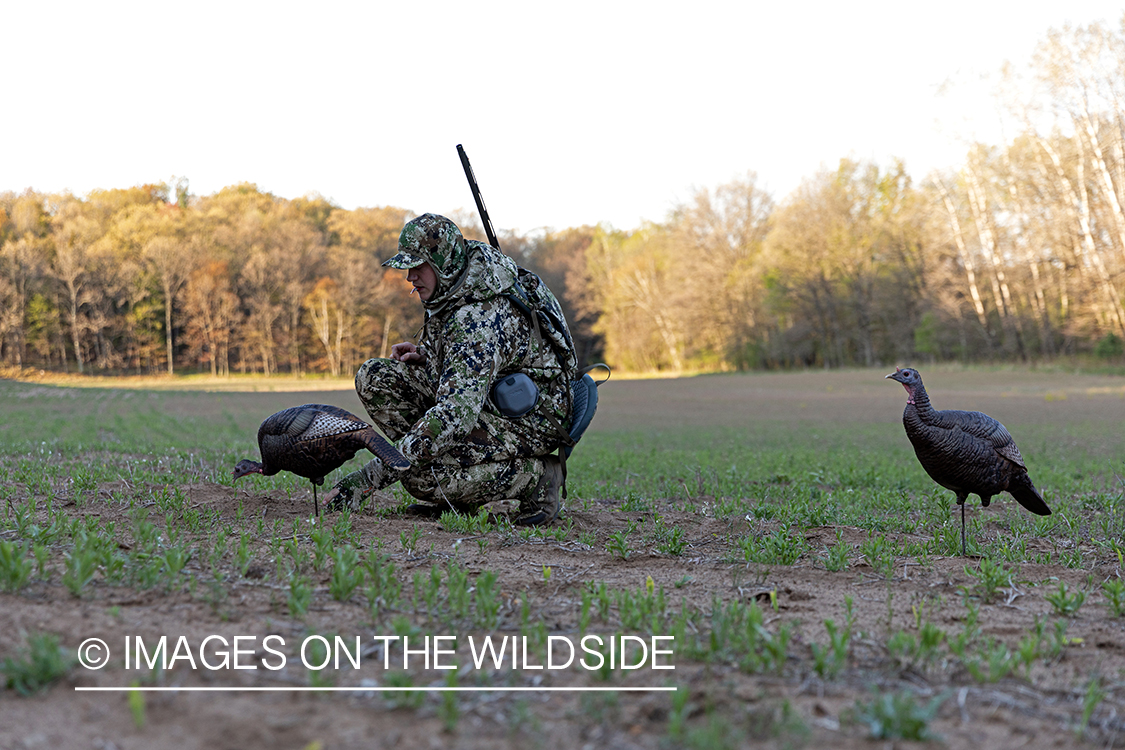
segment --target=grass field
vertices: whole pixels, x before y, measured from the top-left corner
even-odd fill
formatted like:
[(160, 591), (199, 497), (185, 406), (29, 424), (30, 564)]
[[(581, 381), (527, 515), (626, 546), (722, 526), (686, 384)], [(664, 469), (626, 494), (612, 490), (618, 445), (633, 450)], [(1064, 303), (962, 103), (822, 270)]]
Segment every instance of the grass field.
[[(1006, 494), (983, 510), (975, 496), (969, 500), (969, 557), (960, 557), (960, 521), (951, 493), (936, 486), (919, 467), (901, 426), (904, 391), (877, 371), (702, 376), (675, 380), (612, 380), (602, 388), (598, 416), (569, 463), (569, 497), (562, 520), (547, 529), (516, 529), (498, 515), (419, 521), (400, 512), (408, 498), (394, 489), (357, 514), (330, 514), (314, 525), (310, 484), (292, 475), (229, 480), (237, 459), (256, 456), (255, 431), (262, 418), (287, 405), (322, 401), (363, 413), (347, 383), (259, 381), (178, 381), (89, 388), (90, 382), (0, 382), (0, 676), (0, 747), (392, 747), (404, 742), (453, 747), (883, 747), (872, 740), (932, 741), (951, 747), (1125, 745), (1125, 499), (1125, 377), (1026, 370), (923, 369), (935, 408), (982, 409), (1007, 425), (1054, 514), (1043, 519), (1026, 513)], [(625, 635), (627, 660), (639, 660), (641, 639), (674, 653), (642, 667), (533, 669), (591, 635), (588, 665)], [(528, 661), (474, 664), (470, 643), (487, 636), (519, 638)], [(172, 664), (125, 668), (126, 637), (146, 643), (146, 660), (164, 635)], [(88, 670), (74, 660), (80, 643), (96, 636), (114, 652), (106, 669)], [(443, 660), (457, 669), (425, 668), (425, 637), (456, 636)], [(323, 692), (188, 692), (219, 687), (323, 687)], [(339, 667), (307, 668), (321, 662), (337, 635), (349, 650)], [(211, 635), (242, 645), (240, 669), (220, 668), (224, 644)], [(74, 688), (119, 686), (179, 691), (86, 692)], [(499, 691), (495, 688), (599, 688), (566, 692)], [(411, 638), (409, 668), (394, 636)], [(629, 690), (675, 686), (674, 693)]]

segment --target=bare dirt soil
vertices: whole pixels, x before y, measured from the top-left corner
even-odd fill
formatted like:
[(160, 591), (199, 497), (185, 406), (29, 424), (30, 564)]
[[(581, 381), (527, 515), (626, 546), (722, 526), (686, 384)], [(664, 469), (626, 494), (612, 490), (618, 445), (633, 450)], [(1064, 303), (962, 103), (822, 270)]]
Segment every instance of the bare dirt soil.
[[(888, 655), (887, 634), (913, 629), (922, 614), (951, 636), (966, 627), (963, 589), (977, 583), (964, 569), (980, 562), (957, 557), (899, 558), (888, 580), (853, 550), (847, 570), (829, 573), (821, 557), (840, 535), (857, 549), (869, 533), (854, 527), (823, 526), (804, 532), (812, 551), (794, 565), (765, 567), (731, 561), (737, 537), (770, 533), (777, 524), (748, 517), (717, 518), (702, 497), (700, 512), (685, 512), (674, 498), (651, 498), (654, 511), (628, 512), (595, 497), (572, 499), (564, 519), (573, 526), (562, 541), (493, 531), (482, 537), (448, 532), (437, 523), (398, 514), (380, 518), (369, 510), (353, 517), (353, 530), (365, 547), (380, 546), (396, 564), (407, 610), (414, 576), (454, 562), (474, 579), (485, 570), (499, 574), (499, 634), (520, 634), (525, 601), (550, 634), (578, 637), (583, 595), (591, 581), (629, 592), (664, 589), (670, 614), (684, 606), (710, 612), (714, 601), (758, 602), (770, 632), (790, 623), (794, 632), (783, 669), (750, 674), (732, 663), (671, 660), (676, 670), (616, 671), (607, 681), (587, 670), (473, 670), (468, 662), (467, 635), (482, 633), (470, 625), (431, 625), (426, 633), (458, 635), (459, 686), (677, 687), (687, 699), (662, 692), (487, 692), (388, 694), (370, 690), (388, 684), (383, 651), (371, 636), (396, 634), (393, 617), (375, 623), (361, 593), (342, 603), (328, 595), (330, 564), (312, 574), (313, 601), (303, 619), (289, 615), (287, 588), (277, 582), (269, 539), (255, 536), (247, 575), (227, 578), (222, 592), (209, 592), (206, 583), (172, 590), (106, 586), (97, 578), (76, 598), (55, 577), (13, 594), (0, 593), (0, 657), (22, 649), (26, 632), (52, 632), (71, 650), (88, 638), (102, 638), (116, 654), (106, 670), (75, 669), (46, 692), (26, 699), (0, 690), (0, 748), (320, 748), (463, 747), (467, 748), (868, 747), (1034, 748), (1076, 747), (1087, 679), (1099, 673), (1107, 696), (1092, 716), (1088, 735), (1100, 747), (1122, 742), (1115, 707), (1125, 695), (1125, 620), (1111, 617), (1094, 592), (1069, 625), (1065, 650), (997, 682), (977, 681), (958, 665), (908, 666)], [(756, 419), (898, 422), (902, 393), (869, 372), (614, 382), (605, 389), (594, 430), (643, 429), (653, 424), (653, 404), (660, 404), (667, 424), (738, 426)], [(185, 662), (140, 684), (165, 687), (307, 686), (310, 676), (292, 649), (308, 633), (363, 637), (363, 667), (333, 672), (333, 685), (355, 687), (354, 692), (152, 692), (139, 695), (75, 691), (76, 687), (131, 685), (140, 673), (123, 669), (120, 652), (125, 636), (201, 643), (207, 636), (252, 636), (250, 664), (271, 660), (261, 645), (268, 634), (284, 638), (289, 658), (281, 671), (191, 669)], [(956, 408), (986, 410), (1007, 423), (1108, 422), (1125, 418), (1122, 381), (1111, 377), (1050, 381), (1016, 372), (1000, 383), (984, 373), (936, 374), (926, 382), (934, 396), (958, 383)], [(1080, 589), (1119, 574), (1119, 560), (1104, 560), (1087, 569), (1027, 563), (995, 599), (979, 603), (981, 635), (1015, 646), (1036, 618), (1053, 621), (1047, 579)], [(211, 509), (232, 527), (231, 547), (262, 518), (267, 529), (310, 517), (310, 495), (200, 482), (182, 486), (193, 508)], [(871, 701), (873, 691), (914, 691), (920, 702), (945, 696), (930, 726), (941, 742), (873, 742), (863, 726), (847, 719), (858, 701)], [(686, 546), (678, 557), (638, 545), (624, 559), (605, 547), (615, 532), (652, 523), (654, 512), (683, 529)], [(129, 503), (141, 490), (124, 479), (97, 488), (105, 502), (68, 503), (65, 488), (57, 496), (67, 516), (130, 527)], [(810, 645), (826, 643), (825, 619), (843, 623), (846, 597), (853, 601), (856, 621), (847, 667), (830, 680), (814, 672)], [(356, 409), (347, 393), (225, 394), (217, 413), (242, 398), (264, 413), (287, 403), (325, 401)], [(448, 686), (447, 672), (414, 670), (415, 685)], [(186, 565), (204, 582), (211, 571), (203, 550)], [(1010, 502), (982, 510), (974, 497), (970, 513), (1002, 514)], [(591, 631), (611, 632), (619, 627), (594, 618)], [(375, 499), (379, 508), (397, 505), (390, 495)], [(162, 404), (175, 413), (178, 396), (172, 394)]]

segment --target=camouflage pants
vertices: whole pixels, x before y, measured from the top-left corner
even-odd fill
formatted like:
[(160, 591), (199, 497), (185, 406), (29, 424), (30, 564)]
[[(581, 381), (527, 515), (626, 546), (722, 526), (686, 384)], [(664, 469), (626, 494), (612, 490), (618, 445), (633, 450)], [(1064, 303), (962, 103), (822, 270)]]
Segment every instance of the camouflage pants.
[[(381, 490), (399, 481), (410, 495), (422, 501), (469, 512), (486, 503), (503, 499), (523, 500), (532, 496), (544, 471), (544, 463), (539, 457), (554, 448), (555, 438), (533, 420), (509, 420), (485, 407), (463, 444), (425, 465), (416, 465), (403, 471), (388, 469), (376, 458), (364, 467), (367, 487)], [(437, 381), (428, 365), (413, 364), (387, 359), (370, 359), (361, 366), (356, 376), (356, 391), (375, 425), (395, 443), (406, 434), (435, 402), (436, 395), (432, 383)]]

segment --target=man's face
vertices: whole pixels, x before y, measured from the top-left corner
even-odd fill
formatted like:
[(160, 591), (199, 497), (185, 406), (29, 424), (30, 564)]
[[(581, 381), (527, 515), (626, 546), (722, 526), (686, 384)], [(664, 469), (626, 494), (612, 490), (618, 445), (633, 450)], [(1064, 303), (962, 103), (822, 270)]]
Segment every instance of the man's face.
[(423, 301), (429, 301), (436, 288), (437, 281), (437, 277), (435, 272), (428, 262), (423, 262), (422, 264), (409, 270), (406, 278), (414, 287), (414, 291), (418, 293), (419, 298)]

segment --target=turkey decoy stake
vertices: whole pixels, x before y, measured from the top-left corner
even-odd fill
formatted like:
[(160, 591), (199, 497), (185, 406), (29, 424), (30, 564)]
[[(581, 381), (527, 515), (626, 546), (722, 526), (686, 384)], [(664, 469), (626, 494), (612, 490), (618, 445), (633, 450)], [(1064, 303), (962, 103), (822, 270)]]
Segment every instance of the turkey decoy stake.
[(918, 370), (896, 368), (896, 372), (884, 377), (900, 382), (907, 391), (908, 399), (903, 415), (905, 430), (922, 466), (932, 479), (941, 486), (954, 492), (961, 509), (962, 531), (962, 555), (966, 555), (965, 502), (969, 494), (978, 494), (984, 507), (988, 507), (994, 495), (1007, 490), (1026, 510), (1039, 515), (1050, 515), (1051, 511), (1030, 479), (1023, 458), (1008, 431), (1000, 422), (980, 412), (933, 409)]
[(325, 476), (352, 459), (359, 450), (367, 449), (388, 465), (398, 468), (407, 468), (411, 465), (396, 448), (362, 419), (341, 408), (323, 404), (305, 404), (277, 412), (262, 422), (258, 431), (258, 441), (262, 462), (243, 459), (232, 469), (235, 480), (252, 473), (270, 476), (282, 471), (289, 471), (312, 481), (315, 515), (320, 518), (316, 487), (323, 484)]

